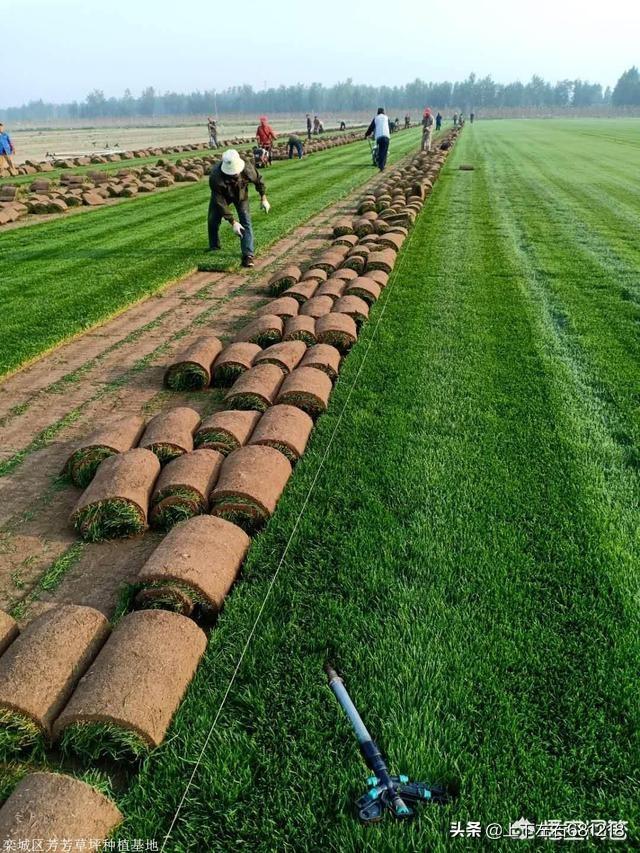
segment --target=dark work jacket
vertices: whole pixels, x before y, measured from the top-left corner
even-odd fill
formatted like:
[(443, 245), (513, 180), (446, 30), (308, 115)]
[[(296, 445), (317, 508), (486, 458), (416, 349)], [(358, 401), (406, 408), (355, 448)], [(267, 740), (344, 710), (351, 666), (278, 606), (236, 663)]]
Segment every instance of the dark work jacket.
[(213, 168), (210, 174), (209, 183), (213, 201), (217, 207), (222, 217), (231, 223), (235, 220), (230, 208), (230, 204), (239, 205), (248, 201), (248, 187), (250, 183), (254, 184), (261, 197), (267, 192), (261, 176), (251, 162), (245, 162), (245, 169), (237, 176), (229, 176), (222, 172), (220, 162)]

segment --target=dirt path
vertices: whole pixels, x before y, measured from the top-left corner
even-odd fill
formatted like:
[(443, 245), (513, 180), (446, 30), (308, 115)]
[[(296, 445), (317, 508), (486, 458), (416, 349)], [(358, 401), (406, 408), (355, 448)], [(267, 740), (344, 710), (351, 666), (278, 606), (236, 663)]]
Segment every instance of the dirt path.
[(221, 394), (215, 390), (196, 394), (174, 394), (162, 389), (162, 377), (168, 358), (205, 330), (227, 339), (267, 297), (264, 283), (289, 254), (308, 255), (331, 240), (329, 224), (344, 210), (352, 210), (354, 199), (362, 194), (363, 188), (328, 208), (270, 248), (249, 273), (194, 272), (86, 334), (62, 346), (7, 379), (0, 387), (0, 532), (0, 608), (13, 608), (18, 618), (28, 620), (51, 601), (93, 605), (109, 615), (113, 611), (121, 584), (131, 581), (158, 540), (155, 535), (98, 544), (79, 544), (67, 520), (80, 492), (59, 481), (58, 475), (75, 442), (108, 418), (128, 412), (150, 414), (184, 402), (205, 414), (221, 406)]

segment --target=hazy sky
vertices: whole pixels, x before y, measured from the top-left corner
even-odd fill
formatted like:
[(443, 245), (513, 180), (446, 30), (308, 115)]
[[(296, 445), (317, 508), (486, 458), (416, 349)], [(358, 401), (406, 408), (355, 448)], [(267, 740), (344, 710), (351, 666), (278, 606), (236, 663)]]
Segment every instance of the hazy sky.
[(284, 0), (246, 0), (231, 2), (220, 0), (102, 0), (0, 0), (2, 76), (0, 80), (0, 107), (18, 105), (32, 98), (56, 101), (81, 100), (93, 88), (103, 89), (107, 96), (120, 95), (127, 86), (136, 95), (149, 84), (160, 90), (224, 89), (230, 85), (248, 83), (256, 87), (316, 81), (330, 83), (351, 77), (357, 82), (400, 84), (419, 77), (429, 80), (462, 79), (471, 71), (505, 82), (538, 73), (550, 80), (578, 77), (611, 86), (626, 67), (640, 63), (640, 1), (614, 0), (596, 4), (587, 0), (458, 0), (439, 4), (422, 0)]

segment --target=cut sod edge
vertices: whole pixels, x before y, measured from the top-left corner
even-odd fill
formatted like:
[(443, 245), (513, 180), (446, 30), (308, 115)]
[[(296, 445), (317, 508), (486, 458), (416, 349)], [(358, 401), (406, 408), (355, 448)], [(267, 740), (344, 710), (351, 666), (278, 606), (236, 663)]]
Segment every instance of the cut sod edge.
[(199, 390), (206, 387), (209, 383), (210, 378), (208, 372), (199, 364), (195, 362), (181, 362), (180, 364), (172, 365), (167, 371), (165, 378), (165, 385), (172, 390), (178, 391)]
[(98, 541), (116, 536), (134, 535), (143, 531), (146, 527), (144, 510), (131, 499), (118, 497), (101, 500), (84, 507), (74, 514), (73, 521), (74, 527), (83, 538), (89, 541)]
[(21, 710), (13, 709), (5, 706), (0, 709), (0, 756), (14, 753), (34, 746), (39, 742), (44, 742), (45, 735), (37, 721), (28, 716)]
[(233, 395), (225, 401), (230, 409), (240, 410), (244, 411), (249, 410), (258, 411), (263, 413), (270, 407), (270, 402), (265, 398), (255, 393), (241, 393)]
[(149, 754), (155, 747), (144, 733), (126, 721), (95, 719), (74, 722), (66, 726), (59, 739), (61, 751), (68, 756), (74, 754), (88, 760), (96, 760), (106, 756), (118, 760), (138, 760)]
[(83, 488), (87, 487), (93, 478), (97, 469), (102, 461), (107, 458), (118, 453), (119, 451), (106, 445), (96, 445), (92, 446), (80, 448), (74, 452), (68, 461), (63, 472), (63, 476), (77, 486)]
[(225, 455), (236, 449), (240, 446), (235, 437), (228, 431), (221, 429), (204, 429), (195, 434), (194, 444), (196, 448), (201, 448), (217, 450)]

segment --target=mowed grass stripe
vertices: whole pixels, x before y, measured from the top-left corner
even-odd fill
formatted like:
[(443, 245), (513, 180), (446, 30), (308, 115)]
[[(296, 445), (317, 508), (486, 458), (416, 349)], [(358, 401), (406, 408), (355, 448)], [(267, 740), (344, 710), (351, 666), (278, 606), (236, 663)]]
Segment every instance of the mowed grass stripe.
[[(511, 229), (502, 222), (484, 158), (493, 152), (467, 130), (417, 225), (392, 290), (385, 291), (386, 313), (302, 522), (167, 848), (222, 850), (263, 842), (265, 849), (448, 850), (450, 821), (510, 822), (524, 815), (534, 820), (607, 818), (628, 820), (637, 833), (638, 711), (635, 683), (639, 656), (634, 598), (633, 509), (602, 489), (601, 466), (607, 455), (591, 425), (592, 413), (561, 359), (556, 357)], [(333, 399), (267, 531), (255, 543), (241, 581), (229, 599), (202, 666), (173, 727), (171, 740), (148, 762), (121, 804), (128, 817), (122, 836), (162, 834), (169, 825), (226, 686), (362, 360), (379, 311), (379, 304), (343, 372)], [(354, 697), (397, 771), (458, 784), (458, 802), (444, 810), (424, 808), (415, 824), (363, 829), (353, 818), (350, 802), (361, 791), (366, 774), (352, 736), (323, 680), (322, 664), (327, 656), (343, 669)], [(475, 162), (474, 173), (457, 172), (460, 162)]]
[[(116, 206), (0, 234), (0, 259), (3, 269), (0, 292), (4, 304), (0, 329), (3, 345), (0, 355), (0, 374), (6, 373), (64, 340), (105, 319), (193, 269), (205, 256), (208, 185), (203, 183), (128, 201)], [(251, 190), (258, 253), (330, 204), (341, 198), (373, 176), (368, 146), (363, 142), (315, 154), (302, 161), (277, 163), (264, 174), (273, 211), (267, 217), (259, 211), (257, 195)], [(214, 259), (221, 269), (237, 266), (238, 244), (227, 226), (223, 225), (223, 251)], [(394, 162), (416, 147), (419, 131), (410, 131), (393, 138), (390, 161)]]

